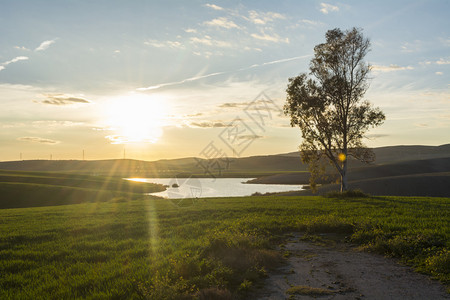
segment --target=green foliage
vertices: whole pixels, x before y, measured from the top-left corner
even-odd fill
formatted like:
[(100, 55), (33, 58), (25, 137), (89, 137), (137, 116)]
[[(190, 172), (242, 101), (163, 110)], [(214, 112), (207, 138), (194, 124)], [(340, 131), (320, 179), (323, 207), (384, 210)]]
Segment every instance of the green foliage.
[(330, 198), (342, 198), (340, 199), (349, 198), (366, 198), (370, 196), (367, 194), (366, 194), (360, 190), (348, 190), (346, 191), (340, 192), (336, 191), (328, 192), (325, 196), (325, 197)]
[(299, 285), (301, 286), (294, 286), (290, 288), (286, 291), (287, 294), (296, 295), (318, 296), (331, 295), (335, 293), (334, 291), (326, 290), (328, 289), (318, 288), (312, 288), (314, 287)]
[(286, 115), (290, 116), (292, 126), (298, 126), (302, 133), (302, 143), (300, 147), (303, 162), (308, 163), (311, 174), (311, 188), (315, 190), (315, 182), (325, 171), (325, 166), (328, 161), (341, 177), (341, 190), (346, 190), (347, 157), (352, 156), (358, 160), (366, 162), (374, 160), (373, 152), (365, 147), (362, 143), (362, 139), (369, 128), (381, 125), (386, 117), (380, 109), (372, 107), (370, 103), (362, 100), (369, 85), (368, 78), (370, 66), (363, 60), (370, 49), (370, 41), (364, 37), (361, 30), (354, 28), (344, 32), (339, 29), (328, 30), (326, 34), (326, 42), (314, 47), (315, 55), (311, 61), (309, 75), (305, 73), (293, 78), (289, 78), (286, 103), (283, 109)]
[(233, 299), (245, 295), (261, 282), (269, 270), (283, 261), (282, 254), (273, 249), (284, 241), (287, 233), (296, 232), (315, 233), (332, 232), (341, 234), (369, 250), (396, 257), (446, 283), (450, 283), (449, 265), (450, 233), (450, 198), (418, 198), (398, 197), (376, 198), (345, 198), (264, 196), (256, 197), (206, 199), (188, 207), (179, 208), (166, 200), (126, 200), (86, 203), (72, 205), (0, 210), (0, 299), (69, 298), (90, 298), (103, 299), (120, 298), (143, 299)]
[(441, 249), (443, 250), (438, 251), (433, 255), (429, 256), (425, 261), (425, 269), (431, 273), (439, 277), (439, 275), (443, 275), (447, 274), (448, 275), (450, 268), (450, 250), (446, 249)]

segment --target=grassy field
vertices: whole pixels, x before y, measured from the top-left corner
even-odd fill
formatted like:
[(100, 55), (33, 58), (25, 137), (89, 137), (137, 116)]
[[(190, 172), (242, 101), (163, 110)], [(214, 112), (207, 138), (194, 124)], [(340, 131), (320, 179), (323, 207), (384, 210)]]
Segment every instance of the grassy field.
[(179, 299), (243, 297), (266, 276), (268, 270), (282, 263), (283, 255), (274, 249), (292, 232), (302, 232), (312, 235), (320, 233), (340, 233), (345, 240), (359, 244), (367, 250), (399, 258), (417, 269), (450, 285), (450, 198), (383, 197), (361, 198), (292, 197), (269, 196), (260, 197), (201, 199), (194, 203), (187, 200), (181, 208), (168, 200), (149, 199), (133, 200), (119, 198), (109, 201), (69, 205), (0, 210), (0, 299), (92, 298)]

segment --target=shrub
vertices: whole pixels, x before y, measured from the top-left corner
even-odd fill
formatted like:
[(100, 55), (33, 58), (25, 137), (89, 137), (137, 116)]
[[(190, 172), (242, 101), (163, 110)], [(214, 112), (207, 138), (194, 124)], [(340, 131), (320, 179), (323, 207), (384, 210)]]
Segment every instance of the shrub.
[(450, 251), (447, 249), (443, 249), (443, 250), (437, 253), (437, 254), (426, 259), (425, 263), (427, 268), (434, 274), (449, 274), (450, 272)]
[(336, 191), (328, 192), (325, 196), (325, 197), (330, 198), (366, 198), (371, 196), (365, 193), (360, 190), (347, 190), (349, 191), (340, 192)]

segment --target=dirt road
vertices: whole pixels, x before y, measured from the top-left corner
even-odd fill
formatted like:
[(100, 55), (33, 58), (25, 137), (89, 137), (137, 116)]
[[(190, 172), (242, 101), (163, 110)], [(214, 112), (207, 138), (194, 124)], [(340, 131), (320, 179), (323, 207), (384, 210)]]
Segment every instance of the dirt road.
[(400, 265), (397, 261), (369, 253), (357, 251), (355, 247), (341, 243), (332, 243), (325, 246), (320, 246), (311, 242), (298, 240), (300, 236), (296, 236), (286, 243), (282, 250), (290, 252), (286, 265), (269, 275), (263, 287), (251, 299), (381, 299), (410, 299), (425, 300), (450, 299), (450, 295), (446, 292), (444, 286), (424, 275), (413, 272), (409, 267)]

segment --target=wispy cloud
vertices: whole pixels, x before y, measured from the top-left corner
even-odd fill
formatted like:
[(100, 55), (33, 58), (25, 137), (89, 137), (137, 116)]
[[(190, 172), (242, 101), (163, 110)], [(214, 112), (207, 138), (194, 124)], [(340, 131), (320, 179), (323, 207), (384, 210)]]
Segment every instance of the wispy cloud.
[(30, 58), (26, 56), (19, 56), (17, 57), (16, 57), (10, 60), (5, 62), (2, 64), (3, 66), (18, 62), (19, 61), (27, 60)]
[(436, 60), (436, 64), (441, 65), (445, 65), (450, 64), (450, 60), (448, 59), (440, 58), (437, 62)]
[(251, 34), (252, 37), (256, 39), (270, 42), (279, 43), (289, 43), (289, 39), (287, 38), (283, 38), (274, 33), (275, 34), (270, 35), (263, 32), (261, 34), (257, 34), (255, 33)]
[(382, 138), (390, 136), (389, 134), (369, 134), (365, 135), (366, 138), (371, 139), (375, 139)]
[(323, 25), (324, 23), (317, 21), (315, 21), (307, 19), (303, 19), (299, 21), (300, 23), (312, 26), (316, 26)]
[(169, 41), (171, 40), (165, 41), (160, 41), (151, 39), (144, 42), (144, 44), (152, 47), (159, 48), (174, 48), (183, 49), (184, 47), (184, 46), (181, 42), (175, 41)]
[(300, 56), (283, 59), (267, 62), (260, 64), (256, 64), (246, 67), (232, 71), (227, 71), (211, 73), (209, 74), (191, 77), (180, 81), (174, 82), (164, 83), (142, 88), (137, 88), (138, 91), (144, 91), (158, 89), (164, 87), (178, 85), (210, 77), (244, 71), (254, 68), (263, 66), (286, 62), (306, 58), (312, 55), (303, 55), (305, 56)]
[(190, 40), (191, 43), (195, 44), (199, 44), (209, 46), (213, 46), (221, 48), (225, 48), (232, 47), (232, 44), (229, 42), (219, 40), (215, 40), (210, 37), (211, 36), (206, 35), (203, 37), (192, 37)]
[(232, 21), (224, 17), (218, 17), (220, 18), (212, 19), (214, 20), (204, 22), (204, 24), (208, 26), (219, 27), (223, 28), (230, 29), (234, 28), (239, 29), (240, 27)]
[(51, 45), (56, 42), (56, 39), (52, 39), (54, 40), (47, 40), (42, 42), (34, 51), (43, 51), (49, 48), (50, 46)]
[(424, 61), (419, 63), (422, 65), (430, 65), (434, 64), (441, 65), (445, 65), (450, 64), (450, 60), (447, 58), (440, 58), (439, 60), (435, 61)]
[(242, 110), (242, 109), (247, 107), (252, 106), (252, 108), (257, 108), (266, 111), (271, 111), (275, 112), (280, 113), (281, 109), (278, 107), (271, 101), (260, 99), (262, 100), (255, 100), (251, 102), (227, 102), (220, 105), (217, 107), (224, 109), (237, 109)]
[(388, 66), (376, 65), (374, 65), (370, 68), (374, 71), (385, 72), (399, 71), (406, 70), (413, 70), (414, 68), (410, 66), (404, 67), (393, 64), (392, 64)]
[(191, 122), (187, 124), (188, 127), (199, 128), (217, 128), (230, 127), (231, 122), (228, 123), (228, 124), (221, 121), (204, 121), (202, 122)]
[(16, 57), (10, 60), (0, 64), (0, 71), (4, 70), (5, 68), (6, 70), (6, 67), (4, 67), (10, 64), (25, 60), (27, 60), (30, 58), (26, 56), (19, 56), (17, 57)]
[(253, 11), (249, 11), (249, 17), (248, 19), (253, 23), (257, 25), (264, 25), (269, 22), (271, 22), (277, 19), (285, 19), (287, 18), (283, 15), (279, 13), (273, 12), (259, 12), (252, 10)]
[(14, 48), (20, 50), (29, 51), (31, 50), (23, 46), (15, 46)]
[(335, 12), (339, 11), (339, 8), (340, 7), (325, 3), (320, 3), (320, 7), (321, 7), (320, 11), (324, 14), (328, 14), (330, 12)]
[(224, 8), (214, 4), (205, 4), (205, 7), (212, 8), (210, 9), (217, 10), (223, 10)]
[(258, 66), (262, 66), (275, 64), (282, 63), (295, 60), (306, 58), (311, 56), (313, 55), (305, 55), (301, 56), (293, 57), (289, 58), (276, 60), (268, 62), (265, 62), (261, 64), (257, 65), (253, 65), (252, 67)]
[(213, 44), (213, 42), (210, 36), (206, 36), (201, 38), (197, 37), (193, 37), (189, 40), (193, 43), (196, 44), (204, 44), (202, 45), (212, 46)]
[(264, 138), (264, 136), (256, 135), (257, 134), (253, 135), (241, 135), (237, 137), (237, 139), (252, 140)]
[(39, 103), (51, 105), (56, 105), (58, 106), (75, 104), (80, 103), (84, 104), (91, 103), (90, 101), (81, 97), (76, 97), (71, 95), (61, 94), (44, 94), (45, 99), (43, 100), (36, 100), (33, 102), (38, 103)]
[(27, 142), (36, 143), (47, 144), (52, 145), (60, 143), (60, 141), (53, 140), (39, 137), (20, 137), (16, 140)]
[(215, 72), (217, 73), (212, 73), (204, 75), (191, 77), (180, 81), (165, 83), (160, 84), (156, 85), (137, 89), (139, 91), (144, 91), (162, 88), (163, 87), (178, 85), (206, 78), (224, 74), (229, 73), (227, 72)]
[(80, 122), (67, 121), (49, 120), (45, 120), (43, 121), (33, 121), (32, 124), (33, 127), (70, 127), (81, 126), (85, 124), (86, 123)]
[(415, 40), (415, 41), (403, 43), (401, 47), (401, 51), (407, 53), (411, 53), (419, 51), (422, 47), (423, 42), (419, 40)]

